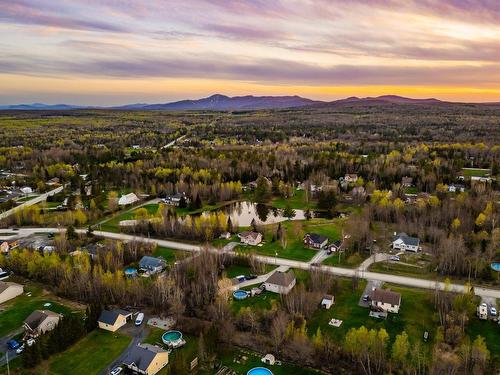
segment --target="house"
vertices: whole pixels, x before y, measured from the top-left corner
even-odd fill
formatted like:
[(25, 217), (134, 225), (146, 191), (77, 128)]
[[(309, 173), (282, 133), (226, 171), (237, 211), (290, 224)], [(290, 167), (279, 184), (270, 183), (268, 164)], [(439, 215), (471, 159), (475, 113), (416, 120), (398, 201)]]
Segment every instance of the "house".
[(461, 184), (452, 184), (448, 186), (448, 192), (454, 192), (452, 193), (459, 192), (464, 192), (465, 190), (465, 186)]
[(28, 194), (32, 194), (33, 192), (32, 188), (27, 186), (23, 187), (19, 190), (24, 194), (26, 195)]
[(166, 263), (164, 259), (148, 256), (143, 256), (140, 261), (139, 264), (139, 269), (150, 274), (154, 274), (162, 272), (165, 267), (166, 267)]
[(3, 241), (0, 245), (0, 253), (7, 254), (10, 248), (10, 247), (9, 243), (7, 241)]
[(406, 177), (402, 177), (401, 184), (402, 187), (409, 187), (413, 186), (413, 179), (412, 177), (404, 176)]
[(53, 330), (57, 325), (62, 317), (62, 315), (48, 310), (36, 310), (28, 316), (24, 321), (24, 326), (26, 334), (32, 337), (36, 337), (49, 331)]
[(56, 177), (53, 178), (46, 182), (46, 185), (51, 186), (61, 185), (60, 184), (60, 179)]
[(328, 242), (328, 238), (325, 236), (314, 233), (306, 233), (303, 240), (305, 246), (310, 248), (317, 249), (322, 249), (326, 246)]
[(127, 355), (123, 363), (128, 369), (137, 374), (150, 375), (155, 375), (168, 364), (169, 356), (168, 352), (160, 347), (149, 344), (138, 344), (131, 349)]
[(242, 243), (250, 245), (255, 246), (262, 242), (262, 234), (258, 232), (250, 231), (245, 231), (238, 234), (238, 236)]
[(177, 193), (173, 195), (168, 195), (162, 200), (163, 202), (164, 203), (168, 205), (179, 206), (182, 199), (184, 199), (186, 203), (189, 203), (189, 199), (184, 192), (182, 193)]
[(132, 318), (132, 313), (120, 309), (116, 309), (111, 311), (107, 310), (103, 310), (98, 320), (98, 324), (99, 328), (109, 331), (114, 332), (126, 324), (128, 319)]
[(394, 313), (398, 313), (401, 303), (401, 294), (387, 289), (383, 289), (375, 288), (371, 294), (371, 304), (372, 308), (378, 309), (382, 309), (384, 311)]
[(401, 232), (393, 237), (392, 245), (393, 249), (405, 251), (409, 251), (418, 252), (419, 248), (419, 239), (415, 237), (408, 236), (405, 232)]
[(342, 241), (338, 240), (331, 243), (326, 247), (327, 252), (331, 253), (334, 252), (340, 251), (342, 246)]
[(23, 285), (11, 282), (6, 282), (0, 281), (0, 304), (12, 299), (22, 294), (23, 294), (24, 290)]
[(139, 199), (135, 193), (128, 193), (130, 194), (123, 195), (119, 198), (118, 203), (118, 205), (122, 206), (129, 205), (135, 203), (139, 201)]
[(486, 320), (488, 317), (488, 311), (487, 304), (485, 303), (481, 303), (477, 308), (477, 312), (478, 318), (482, 320)]
[(129, 220), (123, 220), (119, 221), (119, 227), (127, 227), (132, 228), (138, 225), (140, 221), (135, 219), (131, 219)]
[(333, 295), (325, 295), (322, 300), (321, 303), (321, 308), (326, 309), (330, 309), (333, 305), (335, 301), (335, 299)]
[(269, 291), (280, 294), (288, 294), (295, 285), (296, 283), (296, 278), (292, 270), (288, 270), (290, 271), (284, 272), (276, 271), (268, 278), (264, 284), (266, 291)]
[(345, 182), (349, 184), (350, 183), (355, 183), (358, 179), (358, 175), (356, 174), (345, 174), (344, 179)]
[(221, 239), (225, 239), (227, 240), (231, 238), (231, 233), (229, 232), (224, 232), (218, 237)]
[(271, 354), (266, 354), (262, 359), (261, 357), (261, 362), (262, 362), (268, 365), (274, 365), (276, 361), (275, 356)]

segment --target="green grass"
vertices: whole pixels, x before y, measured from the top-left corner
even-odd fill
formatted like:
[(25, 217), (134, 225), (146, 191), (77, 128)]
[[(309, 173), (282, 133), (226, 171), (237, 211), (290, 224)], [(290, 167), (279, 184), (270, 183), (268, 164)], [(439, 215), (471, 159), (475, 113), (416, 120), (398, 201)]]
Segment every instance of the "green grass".
[(252, 274), (250, 267), (246, 266), (232, 265), (225, 269), (226, 276), (229, 278), (233, 278), (240, 275), (248, 275)]
[(463, 168), (462, 171), (463, 175), (466, 176), (470, 177), (472, 176), (483, 177), (487, 175), (491, 174), (491, 169), (470, 168), (469, 168)]
[(163, 247), (157, 247), (155, 251), (153, 252), (153, 256), (158, 257), (163, 257), (168, 264), (174, 263), (176, 260), (183, 259), (190, 255), (189, 252), (181, 251)]
[(297, 191), (296, 189), (293, 196), (285, 199), (280, 197), (272, 199), (270, 205), (277, 208), (284, 209), (288, 205), (294, 209), (303, 209), (301, 210), (311, 209), (311, 210), (316, 208), (316, 202), (311, 199), (308, 203), (305, 198), (305, 192), (302, 190)]
[[(53, 302), (49, 297), (43, 296), (40, 288), (30, 287), (24, 289), (26, 291), (31, 291), (32, 295), (31, 297), (24, 294), (2, 305), (5, 310), (0, 313), (0, 338), (22, 326), (24, 320), (35, 310), (49, 310), (66, 315), (72, 312), (70, 309), (58, 303)], [(50, 307), (44, 307), (44, 303), (51, 303)]]
[[(422, 290), (390, 286), (391, 290), (401, 293), (402, 299), (400, 310), (398, 314), (389, 314), (387, 321), (369, 317), (369, 309), (358, 306), (358, 302), (366, 282), (362, 281), (358, 290), (352, 291), (350, 281), (342, 280), (340, 290), (335, 293), (335, 305), (329, 310), (318, 309), (308, 323), (308, 333), (313, 336), (319, 326), (324, 335), (329, 335), (338, 342), (342, 343), (346, 334), (350, 328), (357, 328), (363, 326), (376, 329), (385, 328), (390, 336), (391, 342), (394, 340), (395, 336), (405, 330), (412, 341), (420, 340), (423, 344), (423, 334), (426, 330), (430, 332), (432, 338), (434, 338), (437, 325), (431, 297), (431, 292)], [(333, 318), (343, 320), (343, 324), (338, 328), (329, 326), (328, 321)], [(431, 350), (431, 341), (426, 346)]]
[(346, 257), (342, 252), (339, 260), (339, 254), (334, 254), (324, 260), (322, 264), (330, 266), (342, 267), (347, 268), (354, 268), (360, 265), (370, 254), (364, 253), (360, 254)]
[(245, 246), (241, 245), (235, 248), (236, 251), (246, 253), (255, 253), (272, 257), (277, 256), (281, 258), (303, 261), (309, 261), (317, 252), (316, 250), (305, 248), (303, 244), (303, 233), (310, 232), (318, 233), (326, 236), (332, 241), (339, 239), (341, 236), (341, 223), (337, 220), (313, 219), (309, 221), (285, 221), (280, 224), (286, 229), (287, 235), (287, 244), (286, 248), (282, 248), (280, 241), (272, 241), (272, 237), (276, 232), (278, 224), (272, 224), (264, 227), (265, 233), (264, 238), (266, 243), (262, 246)]
[[(230, 350), (221, 355), (219, 359), (222, 366), (225, 366), (235, 371), (239, 375), (245, 374), (251, 369), (255, 367), (265, 367), (270, 369), (274, 375), (309, 375), (318, 374), (319, 372), (312, 370), (301, 368), (297, 366), (286, 363), (284, 363), (280, 366), (275, 365), (273, 366), (268, 366), (261, 362), (261, 356), (248, 351), (238, 350)], [(203, 370), (198, 372), (199, 375), (212, 375), (217, 371), (211, 370)], [(241, 356), (247, 356), (246, 362)], [(236, 358), (239, 362), (234, 362)]]
[(49, 362), (49, 374), (59, 374), (64, 375), (68, 374), (81, 375), (92, 375), (100, 373), (122, 353), (131, 341), (130, 337), (118, 334), (96, 329), (80, 341), (64, 352), (54, 356)]
[(127, 220), (131, 220), (135, 219), (136, 211), (140, 208), (145, 208), (148, 212), (149, 215), (154, 215), (157, 213), (159, 205), (157, 204), (148, 204), (141, 207), (133, 209), (129, 209), (119, 213), (115, 214), (107, 220), (100, 225), (100, 229), (106, 231), (118, 233), (119, 231), (119, 225), (120, 221)]
[[(280, 299), (280, 295), (275, 293), (269, 292), (264, 292), (260, 295), (256, 296), (247, 298), (243, 300), (235, 300), (233, 299), (230, 303), (231, 310), (234, 314), (238, 314), (242, 308), (250, 308), (255, 311), (258, 310), (271, 310), (275, 304), (279, 303)], [(253, 286), (248, 287), (242, 289), (250, 290)]]
[(488, 348), (490, 351), (493, 362), (500, 363), (500, 343), (498, 329), (498, 324), (490, 321), (486, 321), (480, 320), (475, 316), (470, 319), (465, 332), (469, 335), (471, 341), (475, 340), (478, 335), (482, 336), (485, 340)]
[(397, 263), (395, 262), (380, 262), (371, 265), (368, 269), (369, 271), (383, 273), (391, 274), (401, 276), (405, 276), (422, 278), (429, 279), (437, 279), (438, 277), (437, 273), (432, 272), (426, 267), (420, 267)]

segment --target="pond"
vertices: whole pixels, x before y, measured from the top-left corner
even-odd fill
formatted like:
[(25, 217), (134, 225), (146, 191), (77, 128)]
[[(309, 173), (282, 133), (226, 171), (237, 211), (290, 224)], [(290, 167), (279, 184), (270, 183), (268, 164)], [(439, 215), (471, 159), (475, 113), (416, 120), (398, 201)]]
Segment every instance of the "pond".
[[(266, 205), (243, 201), (245, 202), (240, 202), (232, 203), (222, 207), (214, 212), (223, 212), (230, 217), (233, 224), (236, 225), (246, 227), (251, 226), (253, 219), (257, 225), (270, 224), (281, 222), (289, 219), (289, 218), (283, 216), (283, 210)], [(306, 211), (297, 209), (295, 209), (295, 215), (289, 220), (304, 220), (306, 219), (305, 215)], [(311, 211), (311, 217), (315, 217), (315, 213)]]

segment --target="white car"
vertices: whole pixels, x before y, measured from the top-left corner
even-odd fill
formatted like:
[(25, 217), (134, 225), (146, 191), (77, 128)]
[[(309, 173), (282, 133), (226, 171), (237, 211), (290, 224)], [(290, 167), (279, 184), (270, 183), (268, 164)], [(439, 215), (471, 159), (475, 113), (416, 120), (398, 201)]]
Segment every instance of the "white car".
[(122, 367), (116, 367), (108, 374), (112, 375), (116, 375), (120, 374), (123, 370)]
[(28, 346), (32, 346), (35, 342), (36, 341), (32, 338), (31, 338), (27, 340), (26, 343)]
[(492, 306), (491, 308), (490, 306), (490, 315), (493, 316), (497, 316), (497, 310), (496, 308)]
[(25, 346), (24, 348), (24, 345), (21, 345), (20, 347), (16, 349), (16, 354), (21, 354), (24, 350)]
[(400, 261), (400, 257), (395, 255), (396, 256), (391, 256), (390, 259), (392, 261)]
[(144, 313), (139, 313), (136, 318), (135, 323), (136, 326), (140, 326), (142, 323), (144, 319)]

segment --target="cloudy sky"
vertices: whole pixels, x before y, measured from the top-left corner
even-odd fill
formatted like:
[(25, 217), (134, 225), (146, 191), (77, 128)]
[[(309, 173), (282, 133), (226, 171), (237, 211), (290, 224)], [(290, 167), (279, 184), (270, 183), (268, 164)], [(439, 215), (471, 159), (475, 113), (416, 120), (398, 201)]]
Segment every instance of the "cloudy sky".
[(135, 102), (155, 103), (187, 98), (197, 98), (216, 93), (231, 95), (297, 95), (329, 100), (355, 95), (364, 96), (391, 94), (465, 101), (500, 101), (500, 1), (494, 0), (210, 0), (0, 0), (0, 104), (30, 102), (112, 105)]

